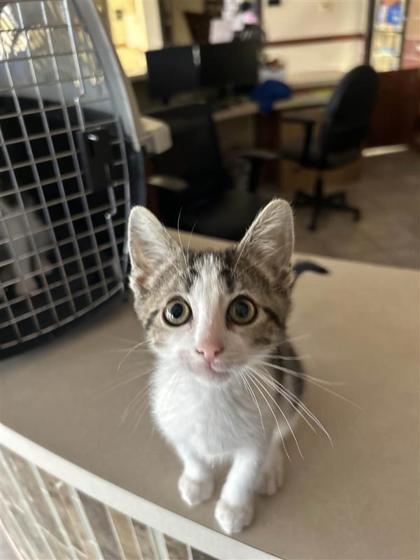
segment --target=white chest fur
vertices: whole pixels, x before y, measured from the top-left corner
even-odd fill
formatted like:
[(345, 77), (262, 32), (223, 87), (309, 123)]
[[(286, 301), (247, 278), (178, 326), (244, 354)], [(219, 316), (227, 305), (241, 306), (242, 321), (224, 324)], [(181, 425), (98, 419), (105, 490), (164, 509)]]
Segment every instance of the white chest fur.
[[(184, 443), (191, 445), (200, 455), (215, 459), (230, 454), (244, 447), (259, 445), (265, 440), (259, 414), (246, 388), (234, 380), (226, 385), (213, 387), (197, 380), (192, 373), (183, 370), (175, 371), (167, 366), (160, 366), (154, 373), (151, 398), (153, 415), (157, 424), (167, 439), (175, 446)], [(263, 422), (268, 428), (270, 420), (266, 417)]]

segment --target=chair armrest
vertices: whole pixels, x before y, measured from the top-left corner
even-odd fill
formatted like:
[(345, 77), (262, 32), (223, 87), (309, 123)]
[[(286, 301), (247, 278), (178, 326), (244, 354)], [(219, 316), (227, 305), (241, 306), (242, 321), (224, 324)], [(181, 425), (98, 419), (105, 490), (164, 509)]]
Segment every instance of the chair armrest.
[(180, 178), (174, 176), (166, 175), (153, 175), (147, 178), (147, 184), (153, 187), (157, 187), (166, 190), (174, 192), (182, 192), (188, 189), (189, 186), (187, 182)]
[(312, 141), (314, 127), (318, 122), (316, 119), (302, 115), (296, 114), (291, 114), (288, 116), (281, 115), (281, 123), (299, 124), (305, 127), (305, 133), (301, 158), (303, 162), (307, 159)]
[(250, 170), (247, 189), (250, 192), (255, 192), (258, 186), (263, 165), (271, 161), (279, 160), (279, 155), (277, 152), (265, 149), (255, 148), (241, 148), (236, 150), (234, 155), (243, 160), (247, 160), (250, 165)]
[(240, 158), (251, 160), (258, 160), (262, 162), (267, 161), (271, 161), (275, 160), (279, 157), (277, 152), (265, 149), (255, 148), (246, 148), (238, 150), (234, 153)]

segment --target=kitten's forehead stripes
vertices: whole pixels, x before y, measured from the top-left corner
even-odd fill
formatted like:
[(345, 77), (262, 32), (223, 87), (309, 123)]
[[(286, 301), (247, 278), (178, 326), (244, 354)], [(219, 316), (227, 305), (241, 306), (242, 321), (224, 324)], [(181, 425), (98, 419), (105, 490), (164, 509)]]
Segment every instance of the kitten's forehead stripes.
[(234, 259), (235, 251), (231, 249), (225, 252), (223, 256), (224, 258), (223, 266), (221, 270), (221, 275), (224, 280), (227, 289), (229, 293), (233, 293), (235, 289), (235, 276), (234, 272), (235, 262), (235, 257)]
[[(184, 254), (178, 253), (174, 259), (162, 264), (148, 279), (147, 287), (143, 287), (143, 293), (146, 298), (147, 304), (144, 310), (143, 320), (146, 330), (150, 330), (159, 315), (158, 311), (170, 295), (191, 293), (196, 282), (202, 277), (208, 274), (208, 270), (215, 270), (220, 282), (219, 289), (230, 295), (236, 292), (255, 293), (255, 291), (265, 294), (279, 292), (270, 279), (270, 275), (261, 262), (256, 262), (243, 255), (238, 261), (238, 252), (235, 247), (222, 251), (201, 251), (187, 250)], [(284, 319), (270, 306), (263, 306), (263, 310), (268, 320), (278, 329), (284, 329)], [(261, 339), (261, 333), (255, 336)], [(259, 340), (262, 345), (263, 340)]]
[(235, 288), (235, 280), (233, 271), (234, 267), (234, 249), (230, 249), (223, 252), (205, 251), (190, 251), (187, 258), (188, 266), (186, 290), (190, 291), (192, 286), (200, 274), (201, 271), (209, 261), (215, 266), (227, 289), (228, 293), (232, 293)]
[(243, 288), (247, 288), (251, 290), (256, 287), (268, 293), (273, 288), (268, 276), (258, 263), (254, 263), (243, 256), (238, 260), (238, 256), (236, 248), (231, 248), (221, 252), (211, 251), (189, 251), (187, 257), (188, 269), (186, 272), (186, 283), (185, 288), (188, 293), (205, 265), (210, 260), (216, 268), (226, 287), (228, 293), (233, 293), (235, 290), (239, 281)]

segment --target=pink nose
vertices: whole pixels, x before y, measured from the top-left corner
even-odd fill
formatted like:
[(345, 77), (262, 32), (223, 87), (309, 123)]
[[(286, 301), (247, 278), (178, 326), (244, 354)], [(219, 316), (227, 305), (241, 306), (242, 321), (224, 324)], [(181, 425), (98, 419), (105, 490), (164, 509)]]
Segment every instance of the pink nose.
[(222, 343), (218, 341), (205, 341), (196, 346), (196, 352), (202, 355), (206, 362), (211, 363), (216, 357), (216, 356), (223, 352), (224, 348)]

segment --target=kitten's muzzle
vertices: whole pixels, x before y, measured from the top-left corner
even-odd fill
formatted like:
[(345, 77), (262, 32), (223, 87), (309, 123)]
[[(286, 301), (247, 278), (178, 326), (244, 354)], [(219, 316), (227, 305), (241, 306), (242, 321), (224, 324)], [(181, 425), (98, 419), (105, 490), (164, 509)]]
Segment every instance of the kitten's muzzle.
[(195, 349), (197, 353), (201, 355), (207, 364), (210, 368), (212, 364), (216, 358), (223, 352), (224, 348), (223, 344), (218, 341), (205, 341), (197, 345)]

